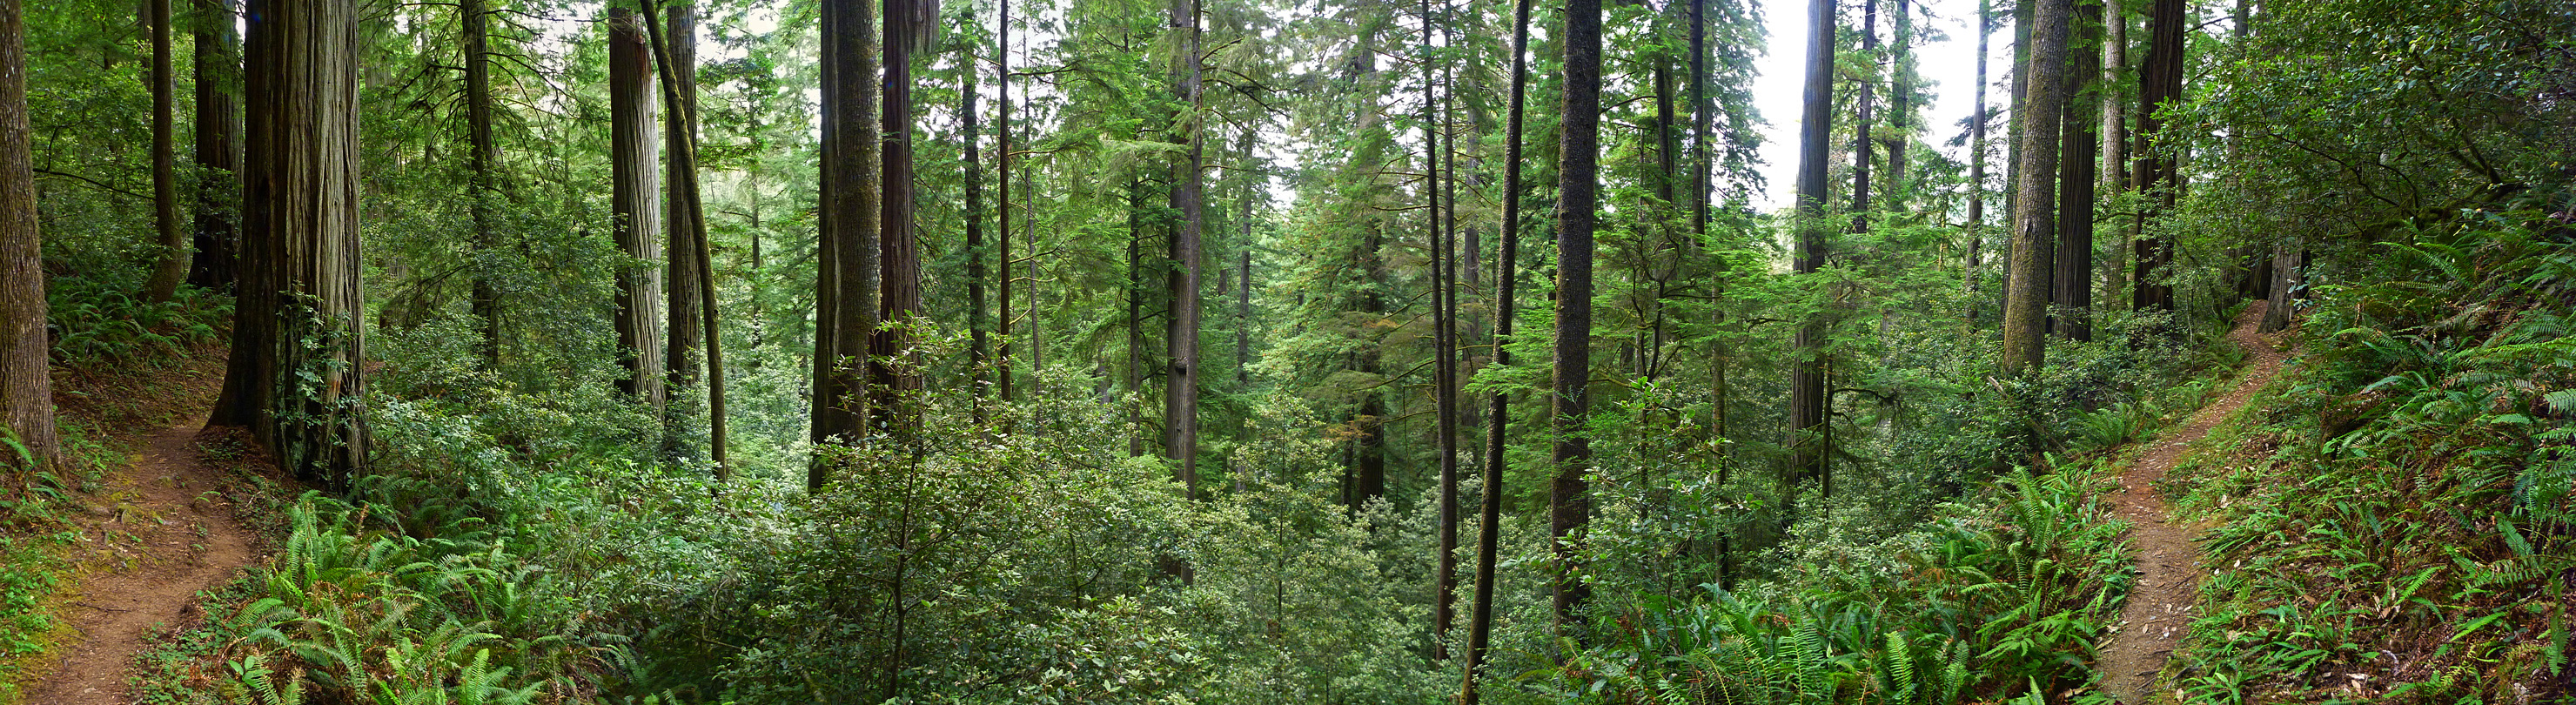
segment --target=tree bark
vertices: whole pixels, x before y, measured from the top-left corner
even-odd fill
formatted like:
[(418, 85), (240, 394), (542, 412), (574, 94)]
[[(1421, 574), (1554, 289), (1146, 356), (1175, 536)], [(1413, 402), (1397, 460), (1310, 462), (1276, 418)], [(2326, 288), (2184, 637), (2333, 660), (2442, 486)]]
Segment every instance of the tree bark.
[(193, 257), (190, 240), (180, 213), (175, 157), (175, 72), (171, 44), (171, 0), (148, 0), (153, 57), (149, 80), (153, 103), (152, 165), (154, 186), (155, 219), (160, 255), (143, 288), (142, 299), (150, 303), (166, 302), (172, 298), (188, 273)]
[(649, 20), (620, 5), (609, 8), (609, 46), (613, 184), (612, 203), (614, 239), (624, 256), (639, 262), (618, 268), (615, 323), (626, 377), (617, 381), (619, 392), (654, 409), (658, 418), (668, 402), (663, 336), (663, 252), (656, 130), (657, 114), (651, 53), (643, 23)]
[(1971, 118), (1969, 198), (1966, 215), (1967, 244), (1966, 263), (1963, 288), (1969, 299), (1966, 318), (1972, 323), (1980, 317), (1977, 295), (1982, 263), (1984, 206), (1987, 187), (1986, 180), (1987, 131), (1989, 112), (1986, 98), (1991, 28), (1992, 0), (1980, 0), (1976, 21), (1978, 42), (1974, 96)]
[(1014, 278), (1010, 196), (1011, 171), (1010, 72), (1010, 4), (1009, 0), (998, 0), (999, 23), (996, 33), (997, 89), (997, 167), (996, 171), (997, 201), (995, 210), (999, 253), (997, 259), (1000, 272), (998, 293), (1000, 308), (997, 324), (999, 399), (1006, 404), (1014, 399), (1013, 338)]
[(1550, 522), (1553, 550), (1557, 563), (1553, 607), (1559, 631), (1575, 628), (1579, 622), (1578, 609), (1590, 592), (1582, 577), (1575, 536), (1589, 520), (1589, 497), (1585, 475), (1589, 469), (1590, 445), (1584, 426), (1589, 410), (1590, 348), (1594, 241), (1601, 82), (1601, 9), (1599, 0), (1569, 0), (1566, 9), (1562, 152), (1559, 159), (1558, 264), (1551, 417), (1558, 435), (1553, 450)]
[(1893, 133), (1885, 141), (1888, 168), (1886, 193), (1887, 211), (1904, 214), (1911, 188), (1908, 164), (1911, 141), (1914, 134), (1912, 98), (1914, 73), (1910, 54), (1913, 37), (1909, 0), (1895, 0), (1894, 35), (1894, 55), (1889, 68), (1892, 75), (1891, 106), (1889, 125)]
[(357, 54), (358, 11), (348, 0), (251, 0), (246, 81), (248, 138), (244, 196), (245, 228), (239, 304), (225, 385), (209, 425), (247, 427), (299, 477), (340, 491), (365, 465), (369, 438), (360, 408), (365, 380), (359, 285)]
[[(666, 138), (670, 151), (665, 160), (672, 178), (669, 187), (674, 263), (686, 258), (694, 275), (694, 308), (685, 315), (676, 309), (672, 313), (672, 359), (685, 359), (678, 346), (681, 318), (692, 318), (695, 335), (687, 339), (704, 345), (708, 407), (709, 457), (719, 482), (729, 479), (724, 383), (716, 299), (714, 291), (711, 247), (706, 233), (696, 156), (697, 124), (694, 78), (694, 5), (677, 4), (668, 8), (669, 39), (654, 31), (651, 36), (660, 58), (664, 101), (672, 108), (672, 118), (666, 122)], [(645, 0), (649, 17), (654, 0)], [(675, 291), (681, 286), (676, 275), (672, 284)]]
[[(2139, 145), (2132, 181), (2136, 188), (2149, 193), (2156, 208), (2170, 208), (2179, 185), (2179, 165), (2165, 154), (2161, 132), (2163, 121), (2155, 112), (2164, 105), (2181, 97), (2184, 39), (2191, 19), (2182, 0), (2152, 0), (2150, 44), (2140, 82), (2140, 112), (2137, 131)], [(2143, 224), (2149, 209), (2141, 209), (2131, 228), (2135, 251), (2132, 308), (2144, 311), (2171, 311), (2174, 305), (2172, 287), (2167, 282), (2173, 252), (2171, 244), (2144, 231)]]
[[(663, 122), (666, 200), (663, 228), (670, 257), (665, 274), (668, 286), (666, 368), (674, 393), (698, 384), (703, 369), (700, 362), (706, 323), (701, 317), (703, 284), (708, 275), (699, 265), (694, 233), (702, 231), (678, 188), (690, 174), (682, 174), (684, 167), (694, 173), (694, 164), (682, 165), (682, 155), (694, 137), (694, 41), (681, 38), (685, 18), (686, 4), (675, 4), (664, 9), (667, 40), (657, 43), (657, 56), (664, 68), (660, 80), (668, 113)], [(676, 406), (671, 411), (666, 456), (680, 456), (678, 425), (686, 412)]]
[(21, 467), (21, 458), (0, 448), (0, 467), (14, 471), (7, 479), (15, 483), (62, 461), (50, 385), (48, 313), (31, 150), (29, 113), (26, 106), (24, 26), (20, 0), (0, 0), (0, 434), (25, 447), (33, 467)]
[(919, 249), (914, 220), (914, 168), (911, 143), (913, 115), (911, 55), (928, 39), (935, 17), (914, 15), (921, 8), (915, 0), (886, 0), (881, 9), (884, 22), (883, 55), (882, 160), (879, 317), (882, 324), (869, 341), (871, 412), (877, 416), (874, 421), (889, 434), (908, 438), (918, 425), (918, 396), (924, 385), (913, 344), (917, 333), (913, 328), (922, 310)]
[(1173, 72), (1174, 96), (1184, 113), (1175, 117), (1173, 138), (1184, 146), (1172, 166), (1174, 183), (1169, 202), (1180, 218), (1168, 251), (1173, 264), (1166, 283), (1171, 306), (1166, 336), (1167, 366), (1164, 418), (1165, 448), (1188, 498), (1198, 498), (1197, 448), (1198, 442), (1197, 402), (1199, 371), (1199, 330), (1201, 325), (1202, 235), (1205, 221), (1203, 190), (1203, 138), (1195, 116), (1200, 107), (1202, 78), (1199, 57), (1198, 0), (1171, 0), (1169, 29), (1179, 33)]
[[(470, 215), (474, 231), (472, 245), (476, 258), (490, 258), (498, 247), (497, 216), (492, 210), (499, 199), (497, 173), (500, 158), (493, 130), (493, 101), (490, 82), (488, 41), (489, 0), (458, 0), (462, 31), (462, 45), (469, 145)], [(487, 265), (474, 267), (472, 278), (471, 313), (477, 319), (482, 338), (479, 349), (486, 365), (498, 366), (501, 335), (497, 288)]]
[[(1850, 233), (1868, 233), (1871, 210), (1871, 165), (1875, 158), (1872, 133), (1875, 82), (1867, 77), (1857, 81), (1857, 99), (1854, 108), (1856, 124), (1853, 145), (1854, 160), (1853, 167), (1852, 221)], [(1877, 0), (1863, 0), (1863, 21), (1858, 29), (1861, 39), (1863, 57), (1874, 64), (1879, 49), (1875, 27), (1877, 19)]]
[(2100, 53), (2095, 45), (2102, 39), (2103, 6), (2096, 0), (2078, 0), (2068, 42), (2070, 59), (2063, 75), (2062, 147), (2058, 205), (2052, 294), (2054, 331), (2060, 337), (2079, 342), (2092, 340), (2091, 312), (2093, 288), (2093, 264), (2097, 131), (2102, 110), (2107, 103), (2092, 92), (2100, 67)]
[(1447, 638), (1455, 618), (1456, 552), (1458, 537), (1458, 465), (1454, 338), (1451, 326), (1454, 311), (1449, 301), (1456, 293), (1446, 268), (1454, 259), (1443, 224), (1441, 177), (1444, 153), (1442, 139), (1444, 120), (1438, 101), (1436, 59), (1431, 53), (1435, 21), (1429, 0), (1421, 1), (1425, 172), (1424, 190), (1428, 228), (1429, 261), (1434, 349), (1434, 402), (1438, 474), (1437, 541), (1433, 591), (1432, 657), (1436, 662), (1448, 659)]
[[(1809, 0), (1810, 21), (1803, 101), (1800, 164), (1798, 174), (1798, 239), (1793, 266), (1795, 273), (1818, 272), (1830, 256), (1828, 241), (1831, 227), (1824, 219), (1829, 191), (1828, 179), (1835, 21), (1834, 0)], [(1829, 448), (1824, 447), (1827, 415), (1825, 348), (1826, 328), (1820, 319), (1803, 322), (1793, 338), (1790, 414), (1793, 433), (1790, 485), (1792, 494), (1815, 482), (1828, 492)]]
[(990, 312), (987, 306), (985, 281), (988, 275), (983, 228), (981, 126), (977, 103), (979, 66), (973, 51), (974, 41), (960, 41), (961, 109), (965, 155), (963, 174), (965, 197), (964, 249), (967, 258), (968, 324), (970, 340), (968, 366), (969, 390), (975, 417), (980, 423), (984, 416), (984, 401), (991, 393), (986, 386), (989, 346)]
[(239, 103), (240, 51), (231, 0), (194, 0), (192, 29), (194, 49), (194, 161), (200, 172), (195, 197), (194, 253), (187, 283), (203, 288), (229, 288), (235, 281), (239, 215), (239, 181), (235, 171), (238, 163), (237, 146), (241, 124)]
[[(1493, 365), (1502, 366), (1512, 364), (1507, 345), (1512, 337), (1517, 277), (1516, 269), (1522, 183), (1523, 129), (1528, 72), (1527, 51), (1532, 0), (1519, 0), (1515, 3), (1505, 151), (1505, 172), (1495, 280), (1495, 325)], [(1460, 699), (1461, 705), (1476, 705), (1481, 701), (1478, 685), (1489, 652), (1495, 595), (1501, 507), (1506, 463), (1508, 392), (1497, 391), (1490, 402), (1479, 502), (1479, 526), (1474, 600), (1469, 620), (1468, 646)]]
[(2060, 120), (2066, 103), (2065, 84), (2070, 0), (2036, 0), (2028, 64), (2021, 69), (2023, 102), (2014, 109), (2022, 116), (2022, 145), (2016, 150), (2018, 181), (2004, 327), (2003, 353), (1998, 369), (2007, 377), (2036, 374), (2044, 362), (2047, 309), (2055, 244), (2053, 186), (2057, 171)]
[[(818, 326), (816, 358), (823, 371), (813, 403), (813, 432), (818, 442), (855, 446), (866, 435), (867, 342), (877, 323), (879, 283), (880, 159), (877, 83), (877, 24), (874, 0), (825, 0), (822, 6), (824, 82), (822, 95), (824, 154), (822, 165), (824, 215), (819, 243), (818, 293)], [(832, 464), (818, 461), (809, 466), (808, 491), (820, 490), (830, 481)]]
[(2124, 103), (2118, 99), (2116, 88), (2127, 63), (2127, 21), (2122, 0), (2103, 0), (2104, 28), (2099, 81), (2101, 109), (2099, 187), (2100, 192), (2118, 193), (2126, 182), (2128, 171), (2126, 160), (2126, 125)]

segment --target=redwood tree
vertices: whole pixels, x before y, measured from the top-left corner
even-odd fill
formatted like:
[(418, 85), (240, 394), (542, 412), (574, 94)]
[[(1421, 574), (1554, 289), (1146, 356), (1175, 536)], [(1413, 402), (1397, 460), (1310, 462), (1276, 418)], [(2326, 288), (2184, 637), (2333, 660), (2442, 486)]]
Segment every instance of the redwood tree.
[(300, 478), (339, 488), (364, 467), (369, 441), (359, 408), (364, 389), (358, 217), (358, 12), (350, 0), (251, 0), (247, 50), (247, 156), (244, 166), (244, 230), (240, 293), (227, 377), (209, 425), (245, 426)]
[(1589, 469), (1590, 444), (1585, 425), (1589, 410), (1590, 347), (1600, 119), (1601, 59), (1601, 6), (1599, 0), (1569, 0), (1565, 9), (1563, 133), (1559, 163), (1558, 263), (1551, 415), (1557, 435), (1552, 454), (1554, 476), (1550, 497), (1550, 528), (1556, 562), (1554, 612), (1558, 628), (1566, 629), (1577, 623), (1577, 608), (1588, 597), (1573, 536), (1588, 522), (1589, 500), (1585, 475)]
[(16, 454), (0, 452), (0, 466), (15, 468), (23, 477), (61, 460), (51, 398), (47, 314), (31, 156), (30, 123), (26, 105), (24, 31), (19, 0), (0, 0), (0, 430), (27, 449), (37, 467), (19, 468)]
[(2053, 188), (2056, 179), (2061, 115), (2064, 105), (2069, 5), (2072, 0), (2037, 0), (2031, 32), (2032, 45), (2021, 73), (2023, 102), (2014, 109), (2021, 116), (2020, 145), (2016, 150), (2016, 188), (2004, 322), (2002, 357), (1998, 367), (2007, 376), (2036, 373), (2044, 359), (2047, 308), (2055, 244)]
[(612, 201), (614, 239), (626, 257), (650, 264), (620, 267), (617, 273), (615, 326), (626, 376), (618, 381), (619, 390), (659, 411), (667, 401), (662, 315), (664, 274), (660, 265), (663, 255), (655, 131), (654, 71), (643, 18), (624, 6), (614, 6), (608, 11), (613, 184)]

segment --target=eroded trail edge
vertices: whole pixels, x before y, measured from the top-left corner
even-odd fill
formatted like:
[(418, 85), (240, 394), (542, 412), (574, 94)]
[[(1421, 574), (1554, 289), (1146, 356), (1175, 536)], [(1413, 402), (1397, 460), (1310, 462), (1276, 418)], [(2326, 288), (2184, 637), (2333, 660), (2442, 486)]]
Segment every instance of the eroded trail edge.
[(2201, 441), (2222, 420), (2240, 410), (2254, 394), (2278, 374), (2284, 357), (2258, 330), (2266, 302), (2256, 301), (2238, 316), (2229, 338), (2248, 353), (2248, 364), (2240, 370), (2234, 387), (2223, 398), (2200, 409), (2176, 431), (2161, 435), (2120, 477), (2120, 491), (2113, 497), (2114, 515), (2131, 523), (2138, 577), (2111, 636), (2102, 646), (2098, 664), (2105, 674), (2104, 690), (2128, 705), (2153, 703), (2157, 677), (2192, 618), (2197, 585), (2209, 572), (2200, 562), (2190, 528), (2171, 521), (2168, 507), (2154, 489), (2189, 446)]
[(93, 499), (97, 521), (85, 528), (91, 570), (81, 578), (80, 596), (66, 617), (78, 631), (79, 641), (60, 652), (50, 674), (29, 689), (26, 702), (71, 705), (119, 705), (128, 702), (126, 674), (137, 653), (155, 643), (157, 632), (197, 621), (196, 593), (222, 584), (254, 557), (249, 532), (238, 523), (221, 491), (222, 472), (204, 463), (195, 442), (202, 428), (189, 424), (155, 431), (131, 464), (110, 476), (107, 490)]

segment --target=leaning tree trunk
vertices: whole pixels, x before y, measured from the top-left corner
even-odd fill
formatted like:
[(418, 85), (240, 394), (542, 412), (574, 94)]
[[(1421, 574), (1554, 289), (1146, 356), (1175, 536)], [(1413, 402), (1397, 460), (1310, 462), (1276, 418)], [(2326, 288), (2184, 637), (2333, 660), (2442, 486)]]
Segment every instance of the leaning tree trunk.
[(2018, 182), (2014, 213), (2000, 371), (2008, 377), (2037, 373), (2044, 361), (2046, 319), (2055, 242), (2053, 188), (2056, 177), (2060, 118), (2064, 109), (2069, 0), (2037, 0), (2031, 34), (2033, 44), (2021, 73), (2023, 102), (2014, 109), (2020, 116), (2022, 144), (2016, 150)]
[(299, 477), (341, 490), (364, 467), (369, 441), (360, 406), (364, 390), (358, 216), (357, 9), (347, 0), (252, 0), (247, 48), (247, 159), (245, 166), (243, 262), (234, 336), (224, 389), (209, 424), (247, 427)]
[(0, 452), (0, 468), (15, 471), (7, 480), (27, 477), (60, 461), (61, 456), (51, 397), (47, 313), (31, 155), (30, 124), (26, 106), (24, 28), (19, 0), (0, 0), (0, 433), (26, 448), (34, 467), (23, 467), (16, 453)]
[[(663, 259), (662, 224), (657, 173), (656, 108), (652, 60), (643, 23), (650, 21), (621, 6), (611, 7), (609, 17), (614, 239), (625, 257), (647, 263), (658, 263)], [(617, 272), (615, 327), (626, 377), (617, 381), (619, 391), (661, 413), (668, 399), (662, 328), (664, 271), (659, 264), (621, 267)]]
[(163, 302), (171, 299), (186, 276), (192, 259), (191, 243), (179, 210), (175, 152), (175, 72), (171, 47), (171, 0), (148, 0), (153, 48), (153, 62), (150, 74), (153, 114), (152, 150), (155, 216), (160, 256), (143, 289), (142, 298), (147, 302)]
[(1585, 477), (1591, 448), (1584, 426), (1589, 409), (1590, 348), (1594, 242), (1601, 79), (1601, 9), (1599, 0), (1569, 0), (1566, 7), (1564, 121), (1559, 165), (1558, 264), (1551, 416), (1558, 436), (1553, 448), (1550, 523), (1553, 551), (1557, 562), (1553, 606), (1558, 629), (1572, 629), (1579, 621), (1578, 609), (1590, 592), (1580, 577), (1579, 557), (1574, 535), (1588, 522), (1589, 498)]
[(240, 51), (231, 0), (194, 0), (192, 30), (194, 49), (194, 161), (200, 173), (195, 195), (194, 255), (186, 283), (208, 289), (231, 287), (236, 277), (239, 211), (239, 183), (236, 174), (238, 133), (241, 128), (239, 98)]
[[(697, 165), (697, 120), (694, 79), (695, 8), (685, 3), (668, 8), (670, 36), (667, 40), (649, 19), (654, 13), (654, 0), (645, 0), (645, 26), (658, 58), (663, 98), (672, 113), (666, 122), (667, 166), (671, 178), (668, 187), (673, 262), (688, 260), (692, 272), (695, 308), (685, 314), (677, 309), (681, 277), (673, 277), (674, 304), (668, 359), (688, 360), (681, 351), (681, 319), (693, 319), (695, 334), (684, 340), (704, 345), (710, 461), (719, 482), (729, 479), (723, 367), (712, 268), (711, 250), (705, 227)], [(670, 445), (676, 434), (665, 432), (666, 455), (675, 448)]]

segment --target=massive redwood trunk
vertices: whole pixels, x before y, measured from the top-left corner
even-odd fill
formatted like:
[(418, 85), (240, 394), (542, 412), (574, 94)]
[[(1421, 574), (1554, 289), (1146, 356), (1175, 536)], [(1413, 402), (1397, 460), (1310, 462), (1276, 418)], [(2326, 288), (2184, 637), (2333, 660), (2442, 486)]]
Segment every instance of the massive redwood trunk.
[[(1199, 373), (1199, 331), (1201, 326), (1202, 234), (1205, 220), (1203, 190), (1203, 132), (1193, 119), (1175, 116), (1173, 138), (1184, 146), (1173, 162), (1170, 205), (1180, 216), (1168, 251), (1173, 264), (1166, 285), (1170, 306), (1166, 335), (1167, 367), (1164, 421), (1166, 454), (1175, 462), (1177, 474), (1187, 497), (1198, 497), (1197, 451), (1198, 439), (1197, 401)], [(1201, 97), (1201, 75), (1197, 0), (1171, 0), (1169, 26), (1179, 37), (1173, 71), (1174, 97), (1188, 115), (1196, 115)]]
[[(822, 5), (823, 107), (822, 214), (818, 245), (818, 298), (816, 349), (816, 391), (812, 400), (812, 435), (817, 444), (854, 444), (865, 435), (867, 345), (878, 318), (880, 201), (876, 32), (875, 3), (870, 0), (824, 0)], [(808, 488), (819, 490), (830, 480), (832, 466), (819, 460), (809, 468)]]
[(2054, 201), (2061, 119), (2064, 108), (2069, 0), (2037, 0), (2031, 32), (2033, 43), (2021, 75), (2023, 102), (2014, 108), (2021, 122), (2021, 144), (2016, 150), (2016, 190), (2000, 370), (2006, 377), (2036, 373), (2044, 361), (2046, 320), (2055, 246)]
[[(1827, 200), (1832, 97), (1831, 88), (1835, 16), (1833, 0), (1809, 0), (1810, 18), (1797, 179), (1797, 241), (1793, 269), (1800, 274), (1820, 271), (1828, 256), (1830, 225), (1824, 221)], [(1793, 457), (1789, 474), (1791, 492), (1799, 492), (1810, 483), (1826, 485), (1829, 449), (1824, 446), (1827, 421), (1825, 329), (1820, 321), (1802, 322), (1794, 336), (1790, 396)]]
[(1569, 0), (1566, 6), (1564, 123), (1559, 169), (1558, 264), (1551, 417), (1558, 435), (1552, 454), (1554, 476), (1550, 498), (1550, 525), (1556, 562), (1554, 613), (1560, 630), (1579, 624), (1578, 608), (1590, 593), (1580, 576), (1578, 551), (1573, 536), (1588, 522), (1589, 498), (1585, 475), (1589, 467), (1590, 442), (1585, 429), (1589, 408), (1590, 347), (1593, 282), (1594, 229), (1596, 222), (1601, 72), (1601, 9), (1599, 0)]
[[(2180, 99), (2185, 32), (2191, 19), (2182, 0), (2152, 0), (2149, 49), (2141, 75), (2139, 116), (2136, 134), (2138, 145), (2132, 182), (2135, 187), (2148, 193), (2156, 207), (2171, 207), (2179, 184), (2179, 166), (2165, 150), (2161, 119), (2155, 113), (2167, 103)], [(2173, 251), (2171, 243), (2144, 232), (2145, 210), (2131, 224), (2135, 253), (2132, 305), (2135, 310), (2170, 311), (2174, 308), (2172, 288), (2168, 282)]]
[[(663, 261), (662, 222), (659, 192), (654, 73), (643, 18), (620, 5), (608, 12), (613, 181), (612, 205), (614, 238), (622, 253), (632, 259), (654, 263)], [(622, 267), (616, 272), (615, 322), (626, 377), (617, 382), (620, 391), (658, 411), (667, 403), (667, 383), (662, 332), (664, 271), (660, 265)]]
[(194, 0), (192, 30), (194, 49), (194, 160), (200, 176), (195, 195), (194, 253), (187, 280), (190, 285), (211, 289), (231, 287), (236, 278), (239, 212), (239, 182), (235, 173), (241, 120), (238, 100), (240, 89), (240, 49), (231, 0)]
[(209, 424), (247, 427), (299, 477), (340, 489), (364, 467), (369, 441), (359, 406), (364, 385), (359, 284), (357, 10), (348, 0), (252, 0), (250, 13), (246, 91), (249, 159), (244, 163), (244, 246), (237, 314), (226, 383)]

